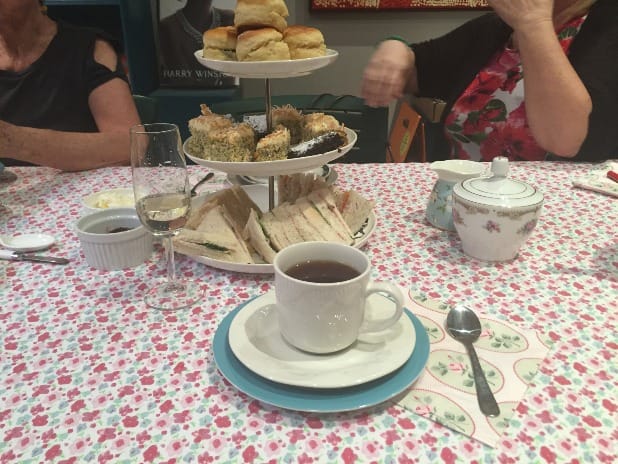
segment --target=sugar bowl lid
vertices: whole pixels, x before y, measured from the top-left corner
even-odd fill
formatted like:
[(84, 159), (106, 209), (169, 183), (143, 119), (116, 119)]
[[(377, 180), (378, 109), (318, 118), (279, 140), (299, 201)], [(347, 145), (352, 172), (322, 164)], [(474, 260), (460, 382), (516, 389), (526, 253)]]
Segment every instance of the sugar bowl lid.
[(504, 157), (497, 157), (492, 160), (491, 167), (492, 176), (468, 179), (455, 185), (453, 189), (453, 194), (465, 200), (479, 204), (491, 206), (499, 206), (509, 208), (530, 206), (538, 204), (543, 202), (543, 195), (532, 186), (524, 182), (512, 179), (507, 177), (509, 169), (508, 158)]

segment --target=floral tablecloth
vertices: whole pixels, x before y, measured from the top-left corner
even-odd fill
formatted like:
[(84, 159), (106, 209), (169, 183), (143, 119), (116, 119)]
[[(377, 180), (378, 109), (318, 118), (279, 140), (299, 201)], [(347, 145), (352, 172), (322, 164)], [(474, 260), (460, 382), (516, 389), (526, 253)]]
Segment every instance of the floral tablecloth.
[[(533, 329), (554, 343), (495, 447), (490, 447), (390, 402), (360, 411), (332, 414), (311, 414), (277, 409), (245, 396), (221, 377), (212, 358), (211, 341), (220, 320), (239, 304), (272, 288), (273, 276), (234, 273), (211, 268), (178, 255), (178, 273), (200, 281), (206, 289), (206, 299), (189, 310), (168, 314), (146, 309), (139, 296), (149, 281), (166, 273), (161, 250), (141, 266), (126, 271), (104, 272), (87, 267), (73, 225), (82, 213), (81, 197), (106, 187), (130, 186), (129, 168), (111, 168), (81, 173), (62, 173), (48, 168), (10, 168), (18, 177), (12, 183), (0, 183), (0, 233), (38, 231), (54, 234), (59, 241), (48, 253), (71, 259), (66, 266), (0, 260), (0, 462), (218, 462), (384, 463), (437, 462), (616, 462), (618, 433), (617, 366), (618, 262), (618, 201), (612, 197), (572, 187), (571, 177), (585, 174), (592, 164), (530, 163), (512, 164), (511, 175), (537, 186), (546, 196), (539, 224), (515, 261), (501, 264), (480, 263), (462, 254), (458, 236), (434, 229), (425, 222), (423, 210), (435, 179), (427, 164), (336, 165), (339, 186), (353, 188), (376, 201), (377, 229), (364, 248), (374, 264), (373, 275), (450, 305), (463, 300), (493, 320), (506, 322), (523, 330)], [(194, 180), (207, 172), (195, 165), (191, 169)], [(225, 174), (214, 177), (218, 187), (224, 186)]]

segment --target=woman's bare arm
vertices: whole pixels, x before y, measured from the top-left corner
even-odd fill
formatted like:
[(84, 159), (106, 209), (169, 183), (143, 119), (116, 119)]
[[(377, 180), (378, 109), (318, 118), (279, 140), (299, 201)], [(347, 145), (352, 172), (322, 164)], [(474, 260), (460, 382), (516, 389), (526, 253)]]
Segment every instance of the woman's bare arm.
[(552, 16), (553, 0), (488, 0), (490, 4), (501, 18), (513, 28), (515, 41), (521, 55), (524, 78), (526, 112), (529, 125), (533, 135), (541, 147), (550, 152), (562, 157), (572, 157), (576, 155), (588, 133), (588, 119), (592, 109), (591, 97), (563, 51), (556, 36)]
[[(92, 91), (89, 97), (89, 106), (100, 132), (93, 133), (67, 132), (16, 126), (0, 120), (0, 156), (7, 157), (68, 171), (86, 170), (111, 165), (126, 164), (130, 161), (129, 142), (129, 127), (140, 122), (129, 87), (126, 82), (116, 78), (103, 84)], [(113, 48), (105, 41), (97, 41), (95, 48), (95, 59), (109, 68), (115, 69), (117, 58)]]

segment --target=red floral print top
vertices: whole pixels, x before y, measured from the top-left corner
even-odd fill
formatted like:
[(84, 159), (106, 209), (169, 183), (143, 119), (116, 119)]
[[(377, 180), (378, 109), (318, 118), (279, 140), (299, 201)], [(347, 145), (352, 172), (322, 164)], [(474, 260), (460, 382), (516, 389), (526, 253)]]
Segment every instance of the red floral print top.
[[(451, 143), (453, 158), (470, 159), (480, 161), (489, 161), (498, 156), (505, 156), (512, 160), (544, 160), (547, 154), (536, 142), (532, 135), (527, 122), (524, 100), (524, 81), (520, 56), (517, 50), (512, 49), (505, 45), (477, 75), (453, 106), (445, 122), (446, 137)], [(587, 16), (583, 16), (574, 19), (562, 26), (557, 32), (558, 39), (566, 55), (573, 40)]]

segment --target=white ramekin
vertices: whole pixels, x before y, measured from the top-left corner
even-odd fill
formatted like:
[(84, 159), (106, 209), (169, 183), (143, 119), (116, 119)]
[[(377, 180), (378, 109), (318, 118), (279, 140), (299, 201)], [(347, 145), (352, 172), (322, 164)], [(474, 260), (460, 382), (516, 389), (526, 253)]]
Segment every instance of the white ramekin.
[[(104, 270), (116, 270), (133, 267), (142, 264), (151, 256), (153, 249), (153, 235), (142, 226), (134, 208), (111, 208), (86, 215), (77, 221), (76, 229), (86, 261), (92, 267)], [(131, 228), (127, 231), (111, 233), (109, 232), (114, 229), (121, 227)]]

